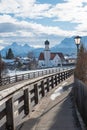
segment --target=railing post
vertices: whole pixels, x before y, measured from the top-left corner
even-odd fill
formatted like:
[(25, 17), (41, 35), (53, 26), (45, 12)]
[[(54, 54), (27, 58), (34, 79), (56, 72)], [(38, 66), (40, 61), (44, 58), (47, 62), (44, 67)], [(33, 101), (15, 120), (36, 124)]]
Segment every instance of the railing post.
[(10, 77), (8, 77), (8, 80), (10, 84)]
[(0, 86), (2, 86), (2, 77), (0, 80)]
[(69, 69), (67, 72), (67, 79), (69, 74)]
[(64, 74), (64, 81), (66, 79), (65, 76), (65, 71)]
[(43, 75), (43, 70), (42, 72), (42, 77)]
[(49, 92), (49, 77), (47, 80), (47, 92)]
[(31, 73), (33, 74), (33, 78), (35, 78), (35, 72)]
[(61, 81), (63, 81), (63, 74), (64, 70), (61, 74)]
[(66, 78), (66, 70), (65, 72), (65, 80)]
[(35, 102), (37, 105), (39, 101), (39, 97), (38, 88), (37, 84), (34, 85), (35, 95)]
[(52, 88), (54, 88), (54, 79), (52, 75), (51, 80)]
[(7, 119), (6, 126), (7, 130), (15, 130), (14, 121), (14, 109), (13, 102), (13, 98), (10, 98), (6, 103), (6, 121)]
[(47, 76), (48, 72), (46, 69), (46, 74)]
[(45, 90), (44, 85), (44, 81), (41, 81), (41, 85), (42, 91), (42, 97), (46, 96), (45, 95)]
[(55, 75), (55, 83), (57, 87), (57, 75)]
[(30, 79), (30, 73), (28, 73), (28, 79)]
[(40, 76), (39, 73), (41, 71), (38, 71), (38, 78)]
[(28, 88), (24, 90), (24, 110), (26, 115), (30, 114), (29, 113), (29, 93)]
[(15, 80), (17, 83), (18, 78), (17, 80), (17, 75), (15, 75)]
[(22, 80), (24, 80), (24, 74), (22, 74)]
[(60, 83), (60, 73), (58, 73), (58, 83)]

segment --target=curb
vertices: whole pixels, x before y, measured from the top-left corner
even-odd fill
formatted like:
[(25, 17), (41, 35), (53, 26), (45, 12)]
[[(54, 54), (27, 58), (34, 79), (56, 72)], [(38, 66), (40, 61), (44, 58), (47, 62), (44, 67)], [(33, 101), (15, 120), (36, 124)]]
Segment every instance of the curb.
[(77, 116), (79, 122), (82, 130), (87, 130), (85, 123), (84, 123), (82, 118), (80, 114), (76, 105), (75, 103), (75, 109)]

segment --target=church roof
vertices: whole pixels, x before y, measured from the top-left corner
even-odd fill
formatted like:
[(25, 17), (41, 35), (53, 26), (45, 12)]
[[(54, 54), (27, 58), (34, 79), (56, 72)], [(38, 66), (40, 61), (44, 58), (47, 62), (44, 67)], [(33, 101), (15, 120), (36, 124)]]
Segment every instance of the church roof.
[(47, 39), (45, 42), (45, 45), (49, 45), (49, 41)]
[[(53, 60), (56, 55), (57, 55), (63, 60), (64, 60), (64, 56), (63, 53), (58, 52), (52, 53), (54, 52), (50, 53), (50, 60)], [(44, 57), (44, 53), (42, 51), (39, 56), (39, 60), (44, 60), (45, 58)]]
[(44, 60), (44, 53), (42, 51), (39, 56), (39, 60)]

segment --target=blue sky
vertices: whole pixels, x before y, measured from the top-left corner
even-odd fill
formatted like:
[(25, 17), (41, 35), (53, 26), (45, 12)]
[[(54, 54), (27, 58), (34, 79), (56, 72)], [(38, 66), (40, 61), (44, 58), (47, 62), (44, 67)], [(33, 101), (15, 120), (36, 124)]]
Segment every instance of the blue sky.
[(50, 46), (53, 46), (60, 43), (61, 41), (62, 40), (67, 37), (71, 37), (76, 35), (85, 36), (87, 35), (87, 0), (0, 0), (0, 49), (1, 49), (9, 44), (13, 43), (11, 42), (16, 42), (20, 44), (24, 44), (27, 43), (32, 46), (35, 47), (44, 47), (44, 42), (47, 38), (50, 42)]

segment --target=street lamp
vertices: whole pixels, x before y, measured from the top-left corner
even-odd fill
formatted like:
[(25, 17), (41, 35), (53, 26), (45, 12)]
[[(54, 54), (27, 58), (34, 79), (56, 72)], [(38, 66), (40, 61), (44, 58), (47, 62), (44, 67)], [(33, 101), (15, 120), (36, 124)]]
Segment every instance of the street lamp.
[(77, 47), (77, 56), (79, 51), (79, 46), (81, 42), (81, 37), (79, 36), (77, 36), (74, 38), (75, 42), (75, 43)]

